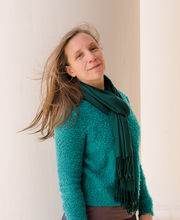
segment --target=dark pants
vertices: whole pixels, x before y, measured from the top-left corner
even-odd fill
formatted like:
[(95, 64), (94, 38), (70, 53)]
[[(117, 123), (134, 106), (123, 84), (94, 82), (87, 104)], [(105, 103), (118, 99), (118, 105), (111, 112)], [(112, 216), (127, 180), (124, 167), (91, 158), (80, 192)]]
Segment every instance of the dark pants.
[[(126, 220), (137, 220), (135, 213), (133, 216), (127, 219), (123, 219)], [(62, 217), (62, 220), (67, 220), (65, 214), (65, 212)]]

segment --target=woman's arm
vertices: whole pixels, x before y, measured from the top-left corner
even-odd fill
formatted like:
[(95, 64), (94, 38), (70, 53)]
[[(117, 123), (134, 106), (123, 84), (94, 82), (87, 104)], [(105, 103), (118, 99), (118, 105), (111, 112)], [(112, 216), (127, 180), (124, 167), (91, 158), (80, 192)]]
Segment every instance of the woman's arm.
[[(147, 219), (147, 220), (152, 219), (148, 217), (144, 218), (143, 215), (147, 214), (151, 214), (152, 215), (147, 215), (151, 217), (154, 215), (153, 210), (153, 202), (151, 197), (147, 188), (146, 181), (143, 169), (142, 170), (142, 166), (140, 162), (140, 190), (139, 207), (139, 216), (141, 220), (144, 219), (144, 220)], [(143, 217), (140, 217), (141, 216)]]
[(67, 128), (61, 127), (58, 129), (54, 130), (57, 167), (58, 176), (59, 180), (59, 189), (61, 193), (62, 203), (63, 209), (65, 213), (67, 219), (74, 220), (87, 220), (86, 211), (86, 207), (84, 198), (81, 186), (81, 180), (83, 165), (83, 154), (85, 143), (85, 130), (82, 126), (80, 117), (78, 118), (75, 125), (71, 128)]

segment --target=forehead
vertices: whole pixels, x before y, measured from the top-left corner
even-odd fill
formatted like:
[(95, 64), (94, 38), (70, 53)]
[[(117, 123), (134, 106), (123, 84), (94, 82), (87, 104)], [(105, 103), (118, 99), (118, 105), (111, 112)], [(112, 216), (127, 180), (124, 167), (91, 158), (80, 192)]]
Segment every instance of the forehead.
[(66, 46), (65, 50), (70, 56), (70, 54), (72, 55), (77, 51), (81, 49), (85, 48), (91, 44), (95, 43), (96, 44), (97, 44), (93, 37), (92, 38), (89, 34), (83, 33), (79, 33), (76, 35), (71, 39), (69, 41)]

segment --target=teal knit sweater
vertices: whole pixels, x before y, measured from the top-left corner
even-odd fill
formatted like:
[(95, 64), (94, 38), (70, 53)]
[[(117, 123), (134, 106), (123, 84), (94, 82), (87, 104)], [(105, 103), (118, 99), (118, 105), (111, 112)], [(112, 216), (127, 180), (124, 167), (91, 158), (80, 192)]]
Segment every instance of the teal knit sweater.
[[(109, 116), (101, 111), (86, 100), (82, 100), (81, 104), (77, 107), (79, 112), (78, 118), (75, 124), (71, 127), (65, 127), (74, 120), (76, 116), (76, 112), (73, 109), (71, 119), (58, 129), (54, 129), (55, 145), (56, 152), (57, 170), (59, 182), (59, 189), (61, 193), (62, 204), (67, 220), (87, 220), (86, 209), (86, 205), (91, 206), (121, 206), (121, 203), (114, 200), (115, 180), (115, 165), (116, 159), (115, 154), (113, 133), (110, 121)], [(140, 131), (140, 127), (136, 117), (131, 108), (128, 97), (118, 89), (123, 99), (130, 106), (130, 115), (128, 116), (128, 120), (134, 155), (135, 171), (138, 188), (139, 202), (139, 216), (145, 214), (151, 213), (153, 216), (153, 202), (147, 188), (145, 176), (140, 162), (139, 153), (139, 148), (141, 136)]]

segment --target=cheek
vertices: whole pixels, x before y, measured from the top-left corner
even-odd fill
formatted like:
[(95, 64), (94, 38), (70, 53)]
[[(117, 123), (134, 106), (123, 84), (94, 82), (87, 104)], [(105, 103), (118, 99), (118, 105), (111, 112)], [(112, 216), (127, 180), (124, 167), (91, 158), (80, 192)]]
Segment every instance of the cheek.
[(85, 69), (86, 68), (87, 60), (86, 59), (82, 59), (80, 63), (79, 64), (79, 65), (81, 69)]
[(102, 59), (100, 60), (104, 61), (104, 57), (102, 52), (101, 51), (98, 55), (99, 59)]
[(99, 57), (99, 58), (101, 61), (104, 67), (105, 68), (106, 68), (105, 63), (104, 56), (102, 52)]
[(105, 56), (101, 55), (100, 59), (104, 66), (105, 66), (105, 62), (104, 57)]
[(86, 63), (87, 62), (83, 59), (84, 60), (79, 61), (74, 67), (75, 70), (79, 72), (82, 71), (84, 71)]

